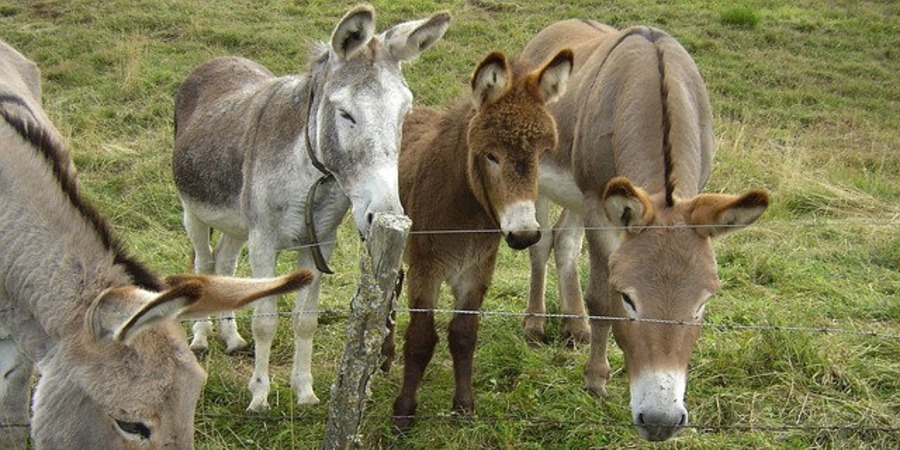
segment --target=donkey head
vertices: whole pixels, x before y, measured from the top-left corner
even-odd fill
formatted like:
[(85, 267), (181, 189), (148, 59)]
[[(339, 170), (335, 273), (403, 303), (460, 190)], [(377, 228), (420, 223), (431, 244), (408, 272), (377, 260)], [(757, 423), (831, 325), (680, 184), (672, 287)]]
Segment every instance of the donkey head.
[(535, 201), (537, 194), (538, 160), (546, 151), (556, 151), (557, 134), (555, 121), (546, 109), (546, 104), (557, 99), (564, 92), (573, 64), (573, 52), (565, 48), (548, 62), (532, 72), (521, 74), (515, 73), (501, 53), (490, 53), (477, 67), (471, 81), (473, 100), (477, 112), (468, 125), (468, 179), (473, 192), (480, 203), (497, 221), (508, 245), (515, 249), (524, 249), (540, 240), (539, 226), (535, 218)]
[(399, 197), (397, 172), (402, 123), (411, 108), (413, 98), (401, 72), (401, 63), (412, 60), (443, 36), (449, 25), (449, 13), (439, 13), (427, 19), (398, 24), (379, 35), (374, 35), (375, 23), (374, 10), (365, 6), (354, 9), (345, 16), (334, 30), (329, 48), (319, 56), (312, 68), (313, 95), (318, 103), (312, 113), (310, 131), (313, 135), (317, 154), (351, 200), (355, 222), (360, 233), (365, 234), (376, 212), (403, 212)]
[(153, 293), (131, 286), (106, 289), (91, 305), (80, 330), (73, 330), (73, 338), (62, 341), (40, 364), (41, 377), (35, 389), (32, 434), (38, 448), (192, 448), (194, 410), (206, 376), (188, 347), (184, 330), (175, 319), (238, 308), (256, 299), (298, 289), (312, 281), (311, 273), (303, 270), (276, 279), (246, 279), (200, 276), (181, 277), (168, 280), (169, 289), (161, 293)]
[[(620, 176), (611, 180), (606, 186), (603, 204), (607, 218), (615, 225), (627, 229), (609, 259), (610, 315), (617, 317), (696, 323), (701, 323), (707, 301), (720, 288), (711, 238), (745, 227), (759, 218), (768, 205), (768, 195), (762, 190), (752, 190), (740, 196), (717, 194), (702, 194), (688, 200), (670, 199), (673, 203), (668, 206), (662, 195), (652, 198)], [(623, 350), (630, 386), (633, 419), (643, 437), (652, 440), (666, 440), (688, 423), (688, 414), (684, 401), (689, 360), (700, 331), (700, 326), (640, 321), (613, 321), (612, 327), (617, 343)]]

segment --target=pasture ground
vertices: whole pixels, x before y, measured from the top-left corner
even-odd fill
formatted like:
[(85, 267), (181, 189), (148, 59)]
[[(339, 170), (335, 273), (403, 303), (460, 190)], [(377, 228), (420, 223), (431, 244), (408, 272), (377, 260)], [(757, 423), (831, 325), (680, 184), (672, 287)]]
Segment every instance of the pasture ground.
[[(420, 421), (406, 441), (395, 440), (389, 430), (391, 403), (399, 385), (399, 367), (375, 378), (362, 436), (365, 448), (535, 449), (550, 448), (900, 448), (900, 161), (900, 3), (891, 0), (797, 1), (744, 0), (736, 9), (719, 2), (653, 1), (375, 0), (380, 27), (447, 8), (455, 17), (446, 37), (405, 71), (418, 104), (439, 105), (465, 93), (469, 74), (481, 56), (496, 48), (515, 55), (534, 32), (560, 18), (586, 17), (620, 27), (646, 23), (669, 31), (693, 54), (708, 85), (715, 112), (719, 154), (707, 191), (736, 193), (752, 187), (770, 189), (774, 203), (758, 224), (716, 244), (723, 288), (707, 309), (707, 322), (720, 325), (776, 325), (873, 331), (881, 337), (799, 331), (704, 329), (693, 358), (686, 400), (694, 427), (664, 444), (647, 444), (630, 426), (627, 383), (620, 351), (611, 349), (610, 399), (592, 399), (581, 386), (587, 347), (566, 348), (559, 339), (559, 321), (550, 321), (550, 343), (534, 349), (523, 344), (520, 316), (494, 315), (482, 318), (475, 378), (477, 418), (463, 421), (449, 414), (453, 375), (444, 332), (420, 393)], [(99, 206), (136, 254), (161, 273), (189, 272), (191, 256), (171, 175), (173, 95), (179, 82), (197, 65), (214, 56), (237, 54), (256, 59), (280, 75), (303, 70), (310, 41), (326, 39), (336, 21), (354, 2), (311, 0), (236, 0), (201, 2), (185, 0), (0, 0), (0, 36), (39, 64), (43, 72), (45, 109), (67, 138), (75, 156), (85, 194)], [(227, 358), (217, 343), (204, 363), (210, 376), (196, 414), (196, 444), (199, 449), (306, 449), (320, 446), (330, 386), (342, 348), (347, 305), (356, 288), (360, 245), (348, 219), (332, 263), (337, 273), (324, 281), (320, 327), (315, 337), (315, 389), (324, 404), (298, 408), (288, 387), (292, 350), (288, 319), (283, 319), (273, 356), (272, 413), (258, 417), (245, 414), (252, 360)], [(518, 312), (524, 310), (528, 271), (527, 253), (503, 250), (485, 310)], [(283, 254), (280, 269), (290, 268), (294, 255)], [(249, 338), (249, 319), (241, 318), (240, 327)], [(550, 299), (555, 298), (555, 275), (550, 275)], [(290, 311), (290, 299), (282, 299), (282, 311)], [(438, 314), (443, 331), (450, 317)], [(406, 318), (400, 314), (399, 330), (405, 330)]]

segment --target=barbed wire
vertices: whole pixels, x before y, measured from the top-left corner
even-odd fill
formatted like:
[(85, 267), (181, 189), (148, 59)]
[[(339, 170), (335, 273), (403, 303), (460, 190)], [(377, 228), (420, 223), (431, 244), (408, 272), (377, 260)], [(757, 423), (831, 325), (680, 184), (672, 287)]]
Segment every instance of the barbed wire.
[[(708, 322), (697, 322), (642, 318), (632, 318), (583, 314), (549, 313), (535, 313), (515, 311), (489, 310), (462, 310), (442, 308), (410, 308), (400, 307), (393, 310), (399, 313), (428, 313), (474, 315), (489, 317), (505, 317), (565, 319), (581, 319), (605, 321), (611, 322), (615, 321), (656, 324), (674, 326), (688, 326), (712, 329), (719, 332), (742, 331), (766, 331), (845, 335), (849, 335), (893, 340), (900, 339), (900, 334), (870, 330), (858, 330), (825, 326), (766, 325), (727, 324)], [(342, 317), (349, 316), (349, 310), (333, 309), (323, 309), (314, 311), (280, 311), (275, 313), (238, 315), (234, 318), (243, 320), (255, 318), (288, 317), (324, 314)], [(185, 319), (181, 322), (190, 323), (207, 320), (209, 319)]]

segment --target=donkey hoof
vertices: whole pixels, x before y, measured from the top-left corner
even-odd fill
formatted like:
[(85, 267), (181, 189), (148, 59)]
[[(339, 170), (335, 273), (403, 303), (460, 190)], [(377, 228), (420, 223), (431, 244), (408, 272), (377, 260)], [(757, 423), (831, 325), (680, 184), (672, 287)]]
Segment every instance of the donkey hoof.
[(238, 345), (225, 349), (225, 354), (229, 356), (236, 357), (251, 357), (255, 354), (253, 350), (248, 344), (244, 343), (243, 345)]
[(394, 358), (388, 358), (383, 361), (383, 362), (380, 367), (380, 370), (385, 373), (389, 373), (392, 367), (393, 359)]
[(268, 412), (271, 409), (266, 399), (257, 400), (259, 399), (253, 399), (249, 405), (246, 410), (249, 413), (253, 413), (260, 414)]
[(475, 415), (474, 400), (470, 399), (454, 399), (452, 409), (452, 414), (461, 416), (466, 417), (472, 417)]
[(190, 349), (198, 360), (202, 360), (205, 359), (209, 352), (209, 351), (208, 347), (191, 347)]
[(535, 347), (544, 344), (546, 337), (543, 329), (532, 329), (526, 328), (524, 331), (524, 336), (526, 343), (530, 346)]
[(592, 383), (588, 382), (585, 387), (592, 396), (599, 398), (605, 399), (609, 397), (606, 387), (606, 383)]
[(392, 420), (393, 424), (392, 429), (395, 435), (399, 437), (405, 437), (411, 429), (414, 422), (417, 406), (417, 401), (413, 398), (400, 396), (396, 399), (393, 405), (393, 413)]
[(309, 393), (307, 394), (298, 394), (298, 399), (297, 401), (298, 405), (315, 405), (320, 403), (319, 398), (313, 393)]
[(589, 343), (591, 337), (590, 330), (573, 329), (564, 329), (563, 334), (564, 339), (567, 347), (573, 348), (579, 345)]
[(392, 431), (395, 436), (402, 439), (407, 437), (412, 428), (414, 420), (414, 416), (395, 416), (393, 419)]

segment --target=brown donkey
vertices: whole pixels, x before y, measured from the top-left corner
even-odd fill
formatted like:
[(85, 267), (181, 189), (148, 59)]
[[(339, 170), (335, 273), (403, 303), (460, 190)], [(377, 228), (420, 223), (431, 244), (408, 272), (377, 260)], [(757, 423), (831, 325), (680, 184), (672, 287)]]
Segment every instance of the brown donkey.
[[(61, 137), (40, 107), (40, 75), (36, 65), (0, 40), (0, 249), (0, 383), (0, 449), (26, 449), (26, 433), (30, 430), (34, 449), (192, 449), (194, 412), (206, 375), (189, 349), (179, 317), (236, 309), (256, 299), (298, 289), (313, 280), (306, 269), (281, 278), (248, 280), (202, 275), (177, 277), (162, 281), (127, 254), (96, 210), (79, 195), (71, 159)], [(39, 373), (32, 400), (28, 398), (35, 368)]]
[[(585, 297), (591, 315), (635, 320), (591, 320), (591, 351), (585, 370), (586, 385), (592, 393), (603, 396), (610, 371), (606, 350), (610, 326), (623, 353), (630, 382), (632, 418), (642, 436), (652, 440), (666, 440), (687, 424), (688, 416), (684, 401), (689, 359), (699, 333), (699, 327), (659, 323), (665, 321), (700, 323), (707, 301), (719, 288), (712, 238), (752, 224), (769, 205), (766, 192), (754, 189), (740, 196), (700, 193), (710, 172), (714, 150), (713, 118), (705, 85), (692, 58), (672, 37), (657, 29), (639, 26), (620, 31), (591, 21), (568, 20), (546, 27), (527, 46), (522, 56), (536, 62), (562, 48), (573, 48), (577, 61), (568, 92), (550, 108), (559, 126), (559, 150), (542, 158), (540, 165), (540, 193), (570, 211), (564, 219), (569, 227), (558, 230), (553, 240), (568, 242), (556, 261), (572, 261), (577, 259), (581, 230), (570, 227), (583, 221), (589, 244), (590, 274)], [(529, 311), (543, 310), (542, 301), (531, 301)], [(560, 279), (573, 279), (560, 269)]]
[[(431, 309), (435, 307), (442, 282), (448, 281), (455, 299), (454, 309), (478, 311), (491, 281), (501, 233), (511, 248), (524, 249), (540, 238), (534, 205), (537, 194), (538, 163), (540, 156), (555, 149), (557, 141), (555, 122), (544, 106), (564, 91), (573, 64), (572, 51), (562, 50), (536, 70), (529, 72), (518, 66), (511, 66), (501, 53), (490, 53), (477, 67), (471, 81), (472, 99), (459, 102), (445, 112), (418, 107), (405, 122), (400, 159), (400, 193), (402, 205), (414, 223), (405, 254), (408, 264), (408, 298), (412, 309)], [(400, 432), (411, 427), (417, 404), (416, 392), (437, 343), (433, 312), (413, 312), (405, 335), (403, 385), (394, 405), (394, 424)], [(469, 413), (474, 407), (472, 388), (473, 356), (477, 340), (478, 316), (469, 314), (455, 314), (450, 323), (448, 339), (454, 365), (455, 382), (454, 409)]]

